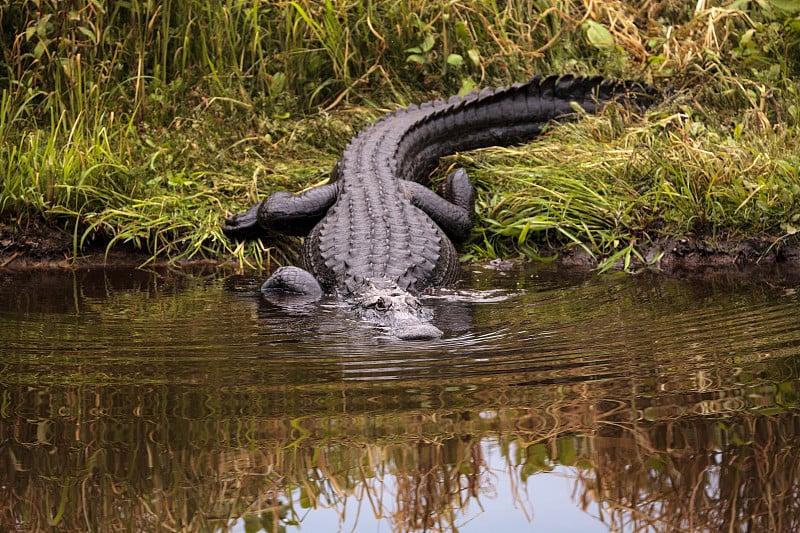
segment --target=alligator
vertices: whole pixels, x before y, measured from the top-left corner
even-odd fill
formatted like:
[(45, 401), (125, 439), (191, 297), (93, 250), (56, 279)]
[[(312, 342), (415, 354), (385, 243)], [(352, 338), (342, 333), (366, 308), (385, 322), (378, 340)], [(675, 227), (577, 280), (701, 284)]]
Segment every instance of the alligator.
[(287, 265), (276, 270), (260, 288), (267, 298), (290, 295), (315, 300), (332, 293), (349, 303), (355, 315), (402, 339), (431, 339), (444, 334), (431, 323), (431, 313), (420, 303), (420, 294), (429, 289), (451, 285), (459, 276), (459, 258), (454, 245), (469, 238), (474, 218), (475, 191), (465, 170), (460, 168), (447, 175), (439, 194), (422, 183), (437, 166), (440, 158), (449, 154), (494, 145), (504, 146), (530, 141), (553, 120), (575, 119), (581, 107), (587, 113), (597, 112), (604, 103), (620, 99), (641, 108), (649, 104), (656, 90), (636, 82), (605, 79), (601, 77), (536, 76), (527, 82), (416, 105), (386, 115), (354, 136), (333, 168), (329, 182), (294, 195), (286, 191), (276, 192), (244, 212), (227, 218), (222, 229), (228, 237), (236, 240), (259, 238), (274, 232), (305, 237), (301, 251), (302, 268)]

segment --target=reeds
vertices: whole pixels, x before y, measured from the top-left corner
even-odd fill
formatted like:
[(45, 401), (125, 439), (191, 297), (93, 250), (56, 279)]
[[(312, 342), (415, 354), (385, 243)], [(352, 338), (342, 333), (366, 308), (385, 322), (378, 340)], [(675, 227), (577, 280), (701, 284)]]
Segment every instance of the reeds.
[(715, 238), (744, 238), (754, 235), (794, 234), (800, 217), (798, 200), (800, 191), (800, 144), (793, 132), (752, 130), (733, 141), (682, 112), (661, 117), (656, 110), (645, 124), (614, 132), (615, 110), (610, 110), (598, 117), (590, 117), (578, 124), (563, 125), (545, 140), (523, 147), (487, 150), (467, 160), (485, 194), (481, 195), (482, 239), (473, 241), (468, 252), (475, 257), (521, 255), (536, 256), (542, 244), (571, 243), (600, 258), (600, 268), (650, 262), (639, 248), (671, 235), (700, 235)]
[[(218, 227), (223, 216), (278, 188), (298, 189), (324, 179), (350, 135), (381, 111), (416, 101), (524, 79), (534, 72), (592, 74), (641, 79), (672, 87), (663, 104), (644, 117), (600, 117), (515, 151), (478, 156), (481, 185), (479, 221), (468, 257), (538, 253), (543, 245), (578, 244), (600, 259), (636, 255), (640, 241), (688, 231), (746, 234), (756, 232), (779, 240), (793, 235), (798, 223), (796, 210), (798, 95), (800, 24), (797, 10), (787, 3), (603, 1), (546, 0), (497, 2), (416, 0), (411, 2), (330, 0), (112, 3), (48, 1), (0, 5), (3, 56), (0, 65), (0, 220), (17, 223), (39, 218), (74, 235), (74, 256), (91, 242), (132, 244), (148, 251), (153, 259), (234, 256), (240, 263), (260, 266), (276, 257), (281, 262), (295, 248), (284, 241), (238, 246), (225, 241)], [(557, 169), (519, 167), (566, 154), (571, 157)], [(594, 137), (592, 151), (573, 148), (585, 144)]]

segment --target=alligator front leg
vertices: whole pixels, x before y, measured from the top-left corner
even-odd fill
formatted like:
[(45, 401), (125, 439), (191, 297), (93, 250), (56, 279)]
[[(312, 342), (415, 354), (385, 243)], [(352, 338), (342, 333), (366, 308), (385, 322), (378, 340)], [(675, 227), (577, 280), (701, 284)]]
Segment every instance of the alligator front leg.
[(447, 176), (443, 189), (443, 197), (418, 182), (403, 181), (402, 185), (412, 204), (422, 210), (437, 223), (453, 242), (463, 242), (468, 239), (474, 220), (475, 191), (464, 168), (459, 168)]
[(262, 237), (271, 231), (300, 236), (306, 235), (325, 215), (338, 196), (339, 186), (333, 183), (310, 189), (298, 194), (293, 194), (286, 191), (277, 191), (245, 212), (228, 217), (223, 226), (223, 233), (230, 238), (247, 240)]

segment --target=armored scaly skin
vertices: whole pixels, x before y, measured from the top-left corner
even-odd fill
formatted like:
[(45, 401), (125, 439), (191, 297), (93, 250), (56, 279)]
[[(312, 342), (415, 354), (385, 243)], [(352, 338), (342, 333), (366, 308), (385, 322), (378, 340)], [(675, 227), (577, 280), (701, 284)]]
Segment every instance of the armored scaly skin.
[(531, 140), (552, 120), (574, 116), (576, 104), (588, 112), (595, 112), (601, 104), (621, 97), (642, 106), (650, 102), (655, 91), (639, 84), (599, 78), (545, 77), (537, 76), (525, 83), (411, 107), (387, 115), (364, 130), (349, 143), (333, 172), (331, 183), (296, 195), (277, 192), (247, 212), (229, 219), (223, 229), (230, 237), (253, 237), (272, 230), (307, 235), (301, 254), (304, 268), (309, 274), (282, 268), (267, 281), (263, 289), (315, 294), (324, 292), (336, 293), (363, 306), (372, 306), (374, 291), (415, 295), (426, 289), (451, 284), (458, 276), (458, 258), (452, 241), (467, 239), (474, 214), (474, 192), (464, 171), (458, 171), (448, 176), (444, 198), (416, 182), (424, 179), (443, 155), (493, 145), (508, 145)]

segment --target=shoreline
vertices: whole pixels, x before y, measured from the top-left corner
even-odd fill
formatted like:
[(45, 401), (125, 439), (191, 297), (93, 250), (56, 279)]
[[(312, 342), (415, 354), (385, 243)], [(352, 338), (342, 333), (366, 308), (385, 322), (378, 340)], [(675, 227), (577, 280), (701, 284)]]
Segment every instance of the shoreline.
[[(174, 261), (162, 257), (153, 261), (151, 255), (128, 244), (118, 244), (107, 250), (104, 244), (88, 244), (78, 257), (72, 257), (73, 244), (70, 236), (59, 230), (40, 223), (32, 223), (24, 229), (0, 223), (0, 271), (103, 268), (136, 268), (151, 267), (240, 269), (233, 257), (183, 259)], [(800, 243), (795, 239), (778, 240), (768, 237), (733, 239), (714, 239), (695, 236), (666, 238), (636, 249), (644, 260), (633, 258), (627, 266), (628, 271), (649, 270), (668, 274), (681, 271), (697, 272), (738, 269), (757, 270), (778, 267), (800, 270)], [(598, 270), (598, 260), (582, 248), (574, 246), (544, 248), (540, 259), (551, 260), (560, 267), (584, 270)], [(610, 270), (627, 270), (623, 259), (618, 259)], [(503, 258), (512, 262), (520, 260)]]

